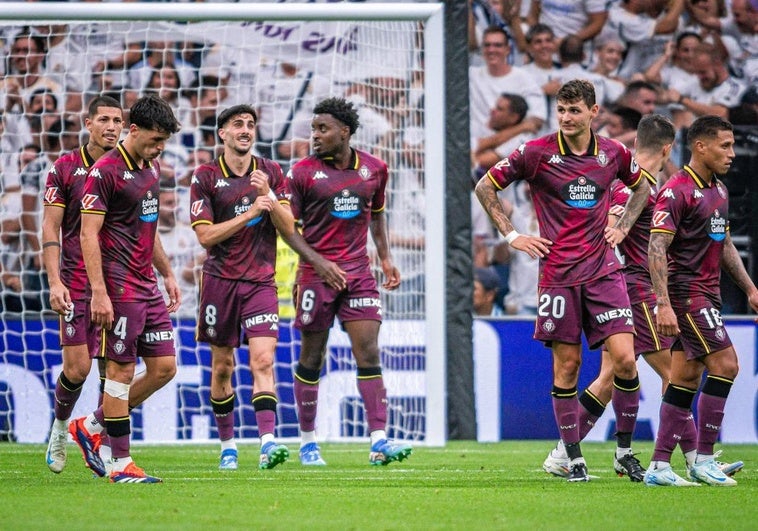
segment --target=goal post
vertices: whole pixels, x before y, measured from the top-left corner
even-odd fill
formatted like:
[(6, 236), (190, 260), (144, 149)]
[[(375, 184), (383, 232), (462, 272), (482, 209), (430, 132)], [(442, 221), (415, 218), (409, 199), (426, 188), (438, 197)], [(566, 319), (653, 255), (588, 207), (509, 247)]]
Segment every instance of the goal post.
[[(58, 121), (61, 134), (70, 122), (73, 134), (86, 141), (81, 111), (65, 109), (76, 88), (84, 99), (99, 91), (120, 95), (126, 109), (132, 99), (150, 90), (163, 94), (163, 84), (150, 85), (167, 62), (173, 64), (179, 81), (195, 79), (195, 85), (186, 85), (175, 108), (186, 123), (164, 155), (176, 183), (190, 171), (194, 155), (206, 147), (208, 125), (202, 122), (228, 104), (253, 103), (261, 113), (257, 144), (285, 167), (307, 151), (308, 109), (319, 97), (345, 96), (357, 105), (362, 125), (353, 142), (387, 161), (390, 169), (387, 212), (393, 254), (408, 286), (400, 293), (382, 293), (385, 314), (379, 341), (390, 403), (388, 432), (394, 437), (434, 447), (446, 443), (446, 370), (445, 115), (444, 7), (442, 3), (159, 3), (40, 3), (6, 2), (0, 12), (0, 28), (9, 54), (11, 43), (22, 27), (66, 27), (65, 46), (48, 53), (42, 73), (58, 84), (58, 109), (41, 111), (43, 124)], [(0, 322), (0, 436), (26, 442), (44, 442), (52, 419), (53, 390), (61, 365), (57, 315), (45, 308), (44, 276), (34, 269), (28, 245), (28, 234), (3, 223), (3, 272), (19, 277), (20, 291), (3, 282), (3, 313)], [(216, 434), (209, 402), (210, 360), (207, 346), (194, 344), (194, 316), (183, 313), (176, 318), (178, 372), (175, 380), (134, 411), (133, 439), (147, 441), (204, 441)], [(317, 434), (322, 441), (356, 440), (365, 436), (365, 421), (355, 383), (355, 370), (345, 333), (337, 326), (331, 331), (320, 399)], [(279, 400), (277, 435), (285, 439), (298, 436), (291, 379), (299, 345), (299, 335), (284, 318), (276, 360)], [(238, 390), (236, 435), (244, 439), (257, 436), (250, 398), (252, 387), (245, 349), (241, 348), (234, 377)], [(39, 170), (36, 184), (28, 166), (17, 171), (19, 191), (3, 182), (2, 220), (12, 220), (21, 207), (4, 196), (38, 196), (45, 183)], [(28, 112), (28, 98), (10, 123), (5, 112), (1, 164), (19, 164), (18, 150)], [(138, 51), (138, 61), (113, 72), (108, 85), (96, 63), (109, 64), (104, 55), (113, 40)], [(198, 251), (192, 233), (172, 228), (171, 240), (163, 246), (178, 253), (182, 261), (171, 261), (178, 279), (187, 258)], [(73, 415), (85, 414), (96, 405), (97, 379), (93, 371)], [(207, 78), (219, 79), (217, 106), (203, 107)], [(188, 197), (178, 184), (175, 223), (181, 223), (189, 208)], [(162, 43), (163, 60), (151, 63), (155, 43)], [(80, 72), (87, 82), (80, 88), (74, 76)]]

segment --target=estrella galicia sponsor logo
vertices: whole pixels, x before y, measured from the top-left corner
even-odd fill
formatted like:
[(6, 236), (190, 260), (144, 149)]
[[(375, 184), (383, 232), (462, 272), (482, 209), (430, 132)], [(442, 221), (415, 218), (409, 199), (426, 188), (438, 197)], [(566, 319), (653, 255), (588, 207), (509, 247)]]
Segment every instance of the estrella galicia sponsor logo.
[[(239, 201), (234, 207), (234, 211), (235, 217), (242, 215), (250, 209), (252, 205), (251, 199), (247, 196), (243, 196)], [(259, 216), (252, 219), (246, 223), (246, 227), (250, 227), (260, 222), (263, 216)]]
[(359, 215), (361, 211), (361, 198), (346, 188), (332, 198), (330, 213), (335, 217), (343, 219), (348, 219), (353, 218)]
[(727, 220), (723, 217), (721, 215), (718, 209), (716, 209), (710, 219), (708, 234), (714, 241), (720, 242), (725, 240)]
[(595, 315), (595, 318), (598, 323), (601, 324), (608, 322), (614, 319), (619, 319), (623, 318), (628, 320), (628, 321), (632, 319), (632, 312), (631, 308), (616, 308), (618, 309), (609, 310), (599, 314)]
[(598, 185), (591, 180), (581, 175), (564, 186), (561, 192), (564, 200), (568, 205), (575, 208), (586, 209), (592, 208), (597, 204), (600, 193)]
[(152, 223), (157, 221), (158, 215), (159, 203), (158, 198), (153, 196), (152, 191), (148, 190), (145, 197), (142, 201), (142, 211), (139, 217), (143, 222)]

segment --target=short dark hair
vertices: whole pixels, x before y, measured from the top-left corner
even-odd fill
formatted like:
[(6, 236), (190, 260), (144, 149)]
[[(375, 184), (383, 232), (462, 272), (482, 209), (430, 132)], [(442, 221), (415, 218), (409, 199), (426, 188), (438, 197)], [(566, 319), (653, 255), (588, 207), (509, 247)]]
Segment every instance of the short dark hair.
[(594, 86), (591, 82), (585, 79), (574, 79), (568, 81), (561, 86), (556, 96), (556, 100), (571, 103), (578, 101), (583, 101), (589, 107), (596, 105), (596, 98)]
[(521, 95), (509, 93), (503, 93), (499, 96), (509, 101), (511, 111), (519, 116), (519, 123), (523, 120), (526, 115), (528, 111), (528, 105), (524, 97), (521, 96)]
[(637, 127), (637, 150), (658, 150), (667, 144), (671, 144), (675, 141), (676, 131), (674, 124), (665, 116), (659, 114), (650, 114), (641, 118)]
[(687, 134), (687, 145), (691, 148), (697, 140), (706, 139), (712, 139), (718, 136), (719, 131), (733, 131), (733, 127), (731, 123), (715, 115), (706, 115), (696, 119), (689, 128)]
[(525, 36), (527, 43), (531, 43), (534, 38), (538, 35), (543, 34), (548, 34), (554, 37), (555, 33), (553, 29), (549, 25), (541, 23), (537, 23), (530, 27)]
[(88, 117), (90, 118), (94, 117), (97, 113), (99, 108), (102, 107), (117, 108), (122, 110), (121, 104), (117, 100), (112, 97), (105, 95), (95, 97), (89, 104), (88, 107)]
[(360, 124), (358, 114), (352, 103), (342, 98), (331, 97), (319, 102), (313, 109), (313, 114), (329, 114), (349, 128), (351, 136), (355, 133)]
[(623, 127), (627, 130), (637, 130), (642, 117), (641, 113), (635, 109), (624, 106), (616, 106), (611, 111), (612, 113), (620, 117)]
[(559, 49), (559, 56), (562, 63), (568, 62), (571, 63), (580, 63), (583, 59), (584, 55), (583, 46), (583, 41), (578, 37), (574, 35), (567, 35), (561, 42)]
[(657, 93), (657, 87), (653, 84), (649, 82), (641, 80), (631, 82), (627, 85), (622, 97), (632, 95), (630, 94), (635, 94), (644, 89), (652, 91)]
[(218, 116), (216, 122), (217, 129), (222, 129), (229, 120), (234, 116), (242, 114), (251, 114), (257, 125), (258, 118), (255, 109), (250, 105), (244, 104), (240, 104), (228, 108), (222, 111)]
[(56, 109), (58, 109), (58, 99), (54, 92), (48, 88), (44, 87), (33, 90), (34, 91), (30, 94), (28, 103), (31, 104), (34, 99), (38, 96), (42, 96), (44, 101), (44, 96), (50, 96), (53, 102)]
[(130, 109), (129, 118), (131, 123), (141, 128), (160, 131), (171, 134), (178, 132), (180, 128), (180, 125), (168, 103), (159, 97), (154, 95), (147, 95), (138, 99)]
[(499, 25), (489, 25), (483, 32), (482, 37), (482, 41), (486, 35), (491, 34), (500, 34), (504, 36), (506, 46), (510, 46), (510, 36), (507, 30), (503, 27)]

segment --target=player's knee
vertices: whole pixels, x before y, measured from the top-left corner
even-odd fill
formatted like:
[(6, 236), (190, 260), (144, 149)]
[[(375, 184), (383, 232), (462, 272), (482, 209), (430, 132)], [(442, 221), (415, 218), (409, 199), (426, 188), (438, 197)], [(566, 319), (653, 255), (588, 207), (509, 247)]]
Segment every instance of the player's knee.
[(254, 372), (269, 372), (273, 370), (274, 362), (274, 357), (272, 353), (265, 351), (267, 352), (261, 352), (251, 353), (250, 364), (251, 362), (251, 370)]

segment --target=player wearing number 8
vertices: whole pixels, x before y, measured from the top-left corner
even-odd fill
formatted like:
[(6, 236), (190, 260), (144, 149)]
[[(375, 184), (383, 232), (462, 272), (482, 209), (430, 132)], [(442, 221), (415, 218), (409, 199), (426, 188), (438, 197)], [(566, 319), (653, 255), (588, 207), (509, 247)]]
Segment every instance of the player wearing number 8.
[(272, 468), (288, 459), (288, 449), (274, 441), (277, 398), (273, 368), (278, 334), (278, 300), (274, 277), (276, 258), (276, 230), (286, 237), (294, 233), (294, 220), (286, 198), (284, 178), (280, 166), (273, 161), (252, 155), (258, 114), (250, 105), (237, 105), (222, 111), (217, 118), (217, 131), (225, 150), (218, 159), (195, 169), (191, 182), (191, 223), (200, 243), (207, 251), (208, 257), (203, 266), (197, 334), (197, 340), (210, 344), (212, 356), (211, 401), (221, 443), (220, 470), (237, 469), (238, 454), (234, 436), (234, 406), (235, 396), (232, 380), (235, 365), (234, 351), (240, 344), (240, 328), (248, 343), (253, 385), (252, 399), (261, 443), (259, 469)]
[[(538, 314), (534, 337), (553, 349), (553, 407), (559, 433), (569, 458), (569, 482), (589, 481), (586, 463), (580, 450), (579, 405), (577, 391), (578, 374), (581, 363), (581, 335), (583, 331), (592, 349), (604, 344), (613, 359), (614, 373), (613, 404), (617, 420), (617, 443), (620, 450), (631, 453), (631, 441), (639, 405), (639, 384), (633, 343), (634, 331), (631, 307), (621, 272), (621, 264), (613, 249), (627, 234), (647, 202), (650, 190), (630, 152), (618, 142), (596, 135), (591, 128), (591, 122), (598, 112), (593, 84), (577, 78), (564, 84), (556, 95), (559, 131), (526, 143), (495, 165), (477, 184), (476, 194), (498, 229), (514, 248), (540, 258)], [(496, 193), (516, 180), (525, 180), (529, 183), (540, 229), (540, 237), (518, 234), (505, 213)], [(614, 227), (607, 227), (611, 185), (616, 177), (633, 190), (625, 212)]]

